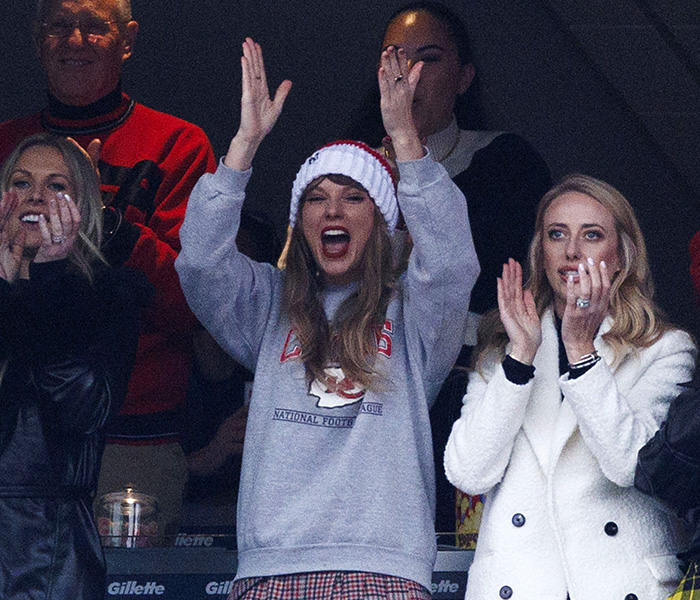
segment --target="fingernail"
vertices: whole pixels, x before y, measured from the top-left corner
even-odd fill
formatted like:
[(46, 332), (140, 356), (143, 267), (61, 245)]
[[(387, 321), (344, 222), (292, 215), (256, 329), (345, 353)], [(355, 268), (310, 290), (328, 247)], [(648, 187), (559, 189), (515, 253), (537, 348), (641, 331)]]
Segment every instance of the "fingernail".
[(39, 214), (39, 220), (41, 221), (45, 221), (45, 218), (43, 214)]
[(574, 279), (574, 276), (570, 274), (568, 276), (568, 281), (572, 283), (573, 283)]
[(72, 200), (69, 194), (63, 194), (64, 199), (68, 202), (72, 202)]
[(606, 262), (601, 260), (600, 265), (601, 268), (607, 268)]
[(584, 271), (585, 269), (584, 265), (583, 263), (579, 263), (578, 268), (580, 271)]
[(590, 257), (589, 256), (587, 260), (589, 265), (593, 266), (594, 264), (594, 260)]

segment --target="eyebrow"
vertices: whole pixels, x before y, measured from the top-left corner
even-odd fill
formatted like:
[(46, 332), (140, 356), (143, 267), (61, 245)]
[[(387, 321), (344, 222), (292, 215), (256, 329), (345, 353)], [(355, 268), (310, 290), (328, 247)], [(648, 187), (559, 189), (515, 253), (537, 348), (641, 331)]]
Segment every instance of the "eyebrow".
[[(447, 52), (447, 50), (438, 44), (427, 44), (416, 49), (416, 53), (420, 53), (432, 50), (438, 50), (443, 52)], [(384, 51), (388, 48), (392, 46), (396, 48), (403, 48), (404, 46), (397, 44), (390, 44), (385, 47), (381, 49)]]
[[(602, 224), (598, 223), (585, 223), (581, 225), (581, 229), (598, 228), (606, 232), (606, 228)], [(557, 227), (569, 229), (568, 225), (564, 223), (550, 223), (545, 226), (546, 228), (553, 227)]]
[[(30, 177), (33, 177), (32, 173), (25, 169), (19, 168), (15, 168), (12, 173), (13, 176), (18, 173), (26, 175)], [(49, 173), (47, 177), (60, 177), (68, 181), (70, 180), (70, 176), (60, 173)]]

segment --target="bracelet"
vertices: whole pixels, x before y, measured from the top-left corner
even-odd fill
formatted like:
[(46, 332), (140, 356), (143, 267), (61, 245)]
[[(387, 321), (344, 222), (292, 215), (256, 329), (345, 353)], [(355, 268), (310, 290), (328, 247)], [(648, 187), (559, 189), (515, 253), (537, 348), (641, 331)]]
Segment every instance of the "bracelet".
[(573, 363), (569, 363), (569, 369), (572, 370), (587, 368), (591, 367), (599, 361), (601, 358), (596, 350), (594, 352), (584, 355), (580, 359)]

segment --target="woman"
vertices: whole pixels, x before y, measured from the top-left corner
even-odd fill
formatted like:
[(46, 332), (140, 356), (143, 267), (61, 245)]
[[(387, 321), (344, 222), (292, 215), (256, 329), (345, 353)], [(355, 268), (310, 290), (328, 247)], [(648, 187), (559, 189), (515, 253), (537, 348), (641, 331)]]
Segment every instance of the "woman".
[(1, 181), (0, 236), (0, 526), (3, 536), (0, 548), (0, 595), (4, 600), (17, 598), (102, 599), (105, 591), (105, 566), (98, 534), (91, 516), (91, 497), (94, 492), (104, 440), (103, 429), (108, 417), (117, 411), (124, 396), (136, 345), (138, 309), (143, 297), (141, 284), (129, 272), (109, 270), (99, 251), (102, 232), (102, 212), (97, 179), (89, 158), (72, 141), (41, 133), (23, 140), (4, 164)]
[[(452, 424), (458, 417), (466, 382), (465, 367), (469, 364), (479, 322), (483, 314), (496, 307), (496, 278), (508, 257), (524, 260), (532, 233), (537, 203), (552, 183), (546, 163), (527, 141), (515, 134), (477, 129), (474, 116), (477, 99), (474, 90), (476, 73), (466, 27), (457, 13), (437, 2), (419, 1), (403, 5), (389, 19), (382, 41), (382, 50), (392, 46), (405, 49), (409, 63), (423, 61), (424, 65), (413, 106), (413, 115), (419, 134), (435, 160), (441, 163), (467, 199), (472, 233), (482, 271), (472, 292), (464, 346), (455, 369), (447, 380), (431, 411), (438, 495), (436, 524), (438, 531), (454, 531), (456, 524), (460, 546), (473, 547), (479, 522), (459, 508), (463, 505), (459, 498), (455, 515), (455, 490), (444, 477), (442, 454)], [(353, 135), (373, 145), (383, 144), (381, 149), (391, 157), (392, 150), (379, 121), (377, 96), (373, 94)], [(481, 504), (476, 497), (470, 506)]]
[(642, 235), (630, 205), (619, 192), (607, 184), (585, 175), (568, 175), (542, 198), (537, 215), (536, 232), (530, 247), (530, 278), (523, 291), (521, 265), (510, 259), (498, 281), (498, 313), (483, 323), (476, 370), (472, 373), (460, 418), (454, 425), (444, 457), (448, 478), (465, 493), (488, 493), (475, 559), (469, 575), (466, 599), (511, 598), (607, 599), (666, 598), (681, 577), (676, 556), (683, 542), (676, 518), (654, 501), (633, 488), (637, 452), (661, 425), (679, 383), (691, 378), (695, 349), (688, 335), (667, 325), (652, 301), (653, 288)]
[(416, 245), (408, 273), (396, 281), (390, 239), (399, 214), (390, 168), (380, 155), (359, 142), (336, 142), (317, 151), (302, 165), (293, 187), (289, 219), (293, 230), (286, 271), (249, 260), (233, 244), (251, 162), (259, 144), (274, 125), (292, 83), (284, 82), (270, 101), (260, 47), (248, 39), (244, 44), (241, 125), (217, 174), (202, 177), (192, 194), (181, 236), (184, 247), (176, 264), (186, 296), (196, 315), (224, 349), (255, 375), (247, 425), (238, 510), (238, 574), (231, 598), (259, 598), (268, 593), (290, 598), (337, 594), (342, 598), (391, 597), (428, 599), (435, 552), (433, 468), (427, 408), (459, 349), (469, 292), (478, 273), (464, 200), (441, 167), (424, 154), (409, 112), (422, 64), (408, 68), (405, 52), (386, 51), (379, 72), (384, 123), (393, 136), (402, 179), (397, 196)]

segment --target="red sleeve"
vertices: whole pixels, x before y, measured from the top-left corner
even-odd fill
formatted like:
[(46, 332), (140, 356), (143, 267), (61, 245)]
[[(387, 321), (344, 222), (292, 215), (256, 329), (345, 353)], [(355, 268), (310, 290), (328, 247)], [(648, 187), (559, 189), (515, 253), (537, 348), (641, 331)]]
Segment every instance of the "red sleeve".
[(140, 228), (141, 233), (126, 265), (144, 272), (155, 288), (155, 299), (153, 308), (144, 312), (147, 321), (154, 324), (157, 328), (180, 331), (191, 329), (197, 321), (187, 306), (174, 265), (180, 247), (179, 230), (184, 219), (188, 197), (197, 180), (206, 172), (214, 172), (216, 165), (213, 151), (206, 135), (198, 128), (190, 126), (176, 132), (168, 139), (163, 158), (159, 165), (163, 178), (155, 199), (155, 211), (147, 225), (143, 224), (143, 216), (136, 208), (128, 207), (125, 217)]
[(691, 261), (690, 272), (695, 292), (696, 299), (700, 304), (700, 230), (694, 236), (691, 241), (689, 249)]

